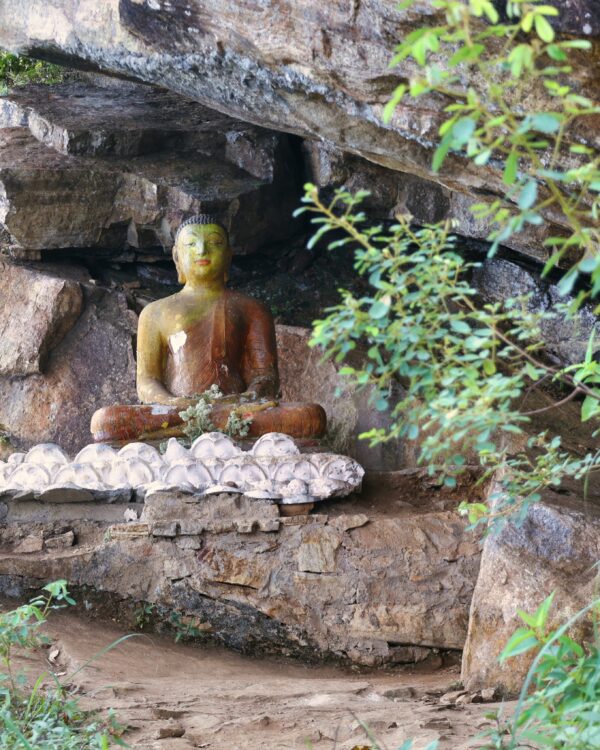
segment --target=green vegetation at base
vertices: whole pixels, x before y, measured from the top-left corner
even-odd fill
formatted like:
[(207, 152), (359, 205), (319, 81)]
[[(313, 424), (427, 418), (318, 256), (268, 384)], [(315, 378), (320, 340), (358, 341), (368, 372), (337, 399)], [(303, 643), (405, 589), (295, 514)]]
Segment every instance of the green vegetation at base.
[[(42, 589), (43, 593), (29, 603), (0, 615), (0, 739), (0, 747), (4, 750), (106, 750), (113, 745), (126, 746), (119, 738), (123, 730), (111, 710), (106, 716), (81, 709), (72, 681), (76, 674), (87, 666), (95, 657), (79, 668), (60, 679), (52, 671), (45, 671), (32, 682), (30, 675), (16, 665), (18, 657), (33, 656), (37, 650), (50, 643), (42, 631), (51, 610), (75, 603), (68, 594), (66, 581), (60, 580), (49, 584)], [(124, 641), (120, 639), (100, 652), (98, 656)]]

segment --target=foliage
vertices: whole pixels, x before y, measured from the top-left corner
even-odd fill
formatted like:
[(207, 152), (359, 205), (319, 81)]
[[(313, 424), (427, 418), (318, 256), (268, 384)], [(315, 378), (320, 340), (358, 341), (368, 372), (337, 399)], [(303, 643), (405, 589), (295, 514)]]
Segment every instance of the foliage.
[(68, 684), (76, 673), (68, 675), (62, 683), (53, 673), (41, 673), (31, 688), (26, 673), (15, 668), (14, 659), (18, 653), (34, 651), (48, 642), (42, 631), (50, 610), (74, 603), (68, 593), (66, 581), (60, 580), (43, 587), (43, 594), (14, 610), (0, 614), (0, 662), (4, 671), (0, 676), (0, 746), (5, 750), (105, 750), (114, 744), (123, 745), (118, 735), (122, 732), (111, 711), (106, 719), (80, 708), (74, 691)]
[(213, 403), (224, 397), (217, 385), (213, 384), (207, 391), (195, 397), (196, 402), (179, 414), (184, 421), (184, 431), (189, 440), (192, 441), (206, 432), (221, 431), (233, 438), (247, 436), (252, 420), (251, 415), (241, 416), (237, 409), (233, 408), (230, 413), (224, 430), (220, 430), (211, 422), (211, 415)]
[[(370, 430), (362, 435), (374, 444), (396, 438), (419, 441), (419, 461), (427, 465), (431, 473), (443, 472), (447, 486), (455, 486), (455, 476), (469, 460), (478, 459), (485, 469), (484, 479), (503, 470), (492, 499), (494, 520), (500, 521), (516, 511), (524, 512), (546, 486), (558, 486), (566, 475), (580, 478), (600, 465), (600, 457), (594, 453), (578, 458), (561, 449), (560, 438), (541, 433), (526, 440), (524, 430), (532, 415), (519, 409), (519, 400), (527, 389), (547, 376), (571, 389), (566, 400), (585, 393), (584, 417), (597, 408), (600, 391), (596, 386), (600, 367), (593, 359), (593, 339), (583, 364), (560, 370), (545, 364), (539, 356), (540, 322), (562, 311), (533, 313), (527, 296), (481, 305), (476, 304), (476, 292), (465, 276), (475, 266), (458, 256), (448, 223), (415, 229), (404, 216), (388, 229), (366, 226), (366, 217), (358, 208), (363, 195), (338, 190), (329, 205), (322, 204), (315, 186), (307, 184), (301, 212), (310, 213), (317, 228), (312, 242), (333, 232), (330, 249), (349, 244), (355, 245), (355, 266), (359, 274), (367, 278), (373, 291), (361, 297), (343, 291), (341, 304), (329, 309), (327, 318), (315, 322), (311, 345), (322, 347), (326, 356), (341, 361), (358, 346), (368, 342), (362, 366), (343, 366), (339, 372), (358, 388), (370, 386), (376, 408), (391, 411), (389, 427)], [(463, 505), (474, 524), (485, 518), (489, 508), (481, 504)], [(510, 450), (516, 437), (525, 444), (522, 451)], [(392, 401), (400, 383), (404, 393), (396, 402)], [(586, 407), (588, 398), (595, 408)]]
[(554, 595), (552, 594), (544, 601), (533, 615), (519, 612), (524, 625), (513, 634), (500, 657), (502, 661), (536, 650), (536, 655), (522, 689), (514, 716), (508, 721), (496, 716), (497, 726), (487, 735), (491, 743), (487, 747), (496, 750), (514, 750), (518, 748), (545, 747), (568, 750), (589, 750), (600, 746), (600, 652), (597, 632), (593, 642), (584, 646), (569, 636), (568, 632), (576, 622), (592, 611), (598, 612), (600, 600), (596, 600), (569, 619), (563, 626), (553, 631), (548, 629), (548, 618)]
[[(579, 55), (579, 65), (587, 64), (582, 55), (592, 46), (588, 40), (572, 39), (557, 41), (550, 20), (560, 12), (539, 0), (510, 0), (506, 5), (507, 23), (500, 22), (499, 14), (491, 0), (430, 0), (429, 5), (445, 18), (441, 23), (416, 29), (399, 44), (391, 65), (406, 64), (411, 70), (410, 80), (397, 88), (384, 112), (389, 121), (397, 105), (407, 93), (414, 97), (440, 95), (451, 102), (444, 107), (445, 119), (439, 128), (440, 140), (433, 158), (433, 171), (439, 171), (451, 150), (463, 154), (479, 166), (488, 165), (503, 169), (502, 178), (506, 191), (506, 200), (501, 198), (472, 207), (477, 217), (492, 223), (491, 252), (528, 225), (541, 225), (550, 218), (565, 229), (560, 235), (548, 238), (545, 243), (552, 252), (546, 270), (563, 261), (577, 261), (560, 282), (563, 294), (571, 291), (579, 273), (591, 274), (591, 292), (580, 292), (577, 303), (600, 290), (600, 153), (586, 142), (586, 120), (600, 112), (600, 105), (579, 93), (570, 80), (572, 55)], [(547, 108), (530, 109), (522, 105), (526, 102), (546, 102)], [(400, 7), (409, 8), (416, 0), (406, 0)], [(587, 127), (594, 133), (593, 119)]]
[(57, 83), (63, 80), (64, 70), (59, 66), (42, 61), (19, 56), (0, 50), (0, 94), (4, 94), (12, 87), (25, 85), (31, 83)]

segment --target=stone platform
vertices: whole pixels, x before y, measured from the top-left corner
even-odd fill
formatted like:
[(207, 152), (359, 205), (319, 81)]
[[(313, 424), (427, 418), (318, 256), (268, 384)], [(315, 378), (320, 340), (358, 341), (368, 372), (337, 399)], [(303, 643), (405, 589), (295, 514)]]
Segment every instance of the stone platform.
[(294, 655), (312, 661), (331, 659), (362, 665), (409, 663), (435, 657), (436, 650), (461, 649), (466, 636), (469, 608), (479, 568), (480, 551), (478, 541), (452, 509), (464, 492), (477, 493), (471, 485), (452, 490), (437, 487), (419, 470), (367, 476), (363, 494), (321, 502), (318, 513), (281, 518), (278, 505), (241, 494), (223, 493), (205, 496), (162, 490), (147, 491), (144, 502), (125, 501), (121, 496), (83, 502), (53, 502), (22, 498), (5, 499), (0, 537), (0, 590), (20, 594), (55, 578), (66, 578), (72, 587), (131, 602), (146, 602), (195, 617), (205, 637), (249, 653)]

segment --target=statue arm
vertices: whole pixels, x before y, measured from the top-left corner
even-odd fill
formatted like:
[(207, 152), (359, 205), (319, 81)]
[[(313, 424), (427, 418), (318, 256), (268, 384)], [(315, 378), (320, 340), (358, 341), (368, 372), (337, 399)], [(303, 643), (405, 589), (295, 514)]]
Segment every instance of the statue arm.
[(180, 405), (175, 397), (167, 390), (162, 381), (163, 342), (157, 319), (157, 314), (150, 305), (141, 312), (138, 326), (137, 347), (137, 368), (136, 383), (138, 397), (142, 403), (151, 404)]
[(245, 395), (254, 398), (274, 398), (278, 395), (279, 383), (275, 330), (274, 322), (270, 311), (261, 304), (254, 302), (254, 309), (250, 312), (243, 371), (246, 388)]

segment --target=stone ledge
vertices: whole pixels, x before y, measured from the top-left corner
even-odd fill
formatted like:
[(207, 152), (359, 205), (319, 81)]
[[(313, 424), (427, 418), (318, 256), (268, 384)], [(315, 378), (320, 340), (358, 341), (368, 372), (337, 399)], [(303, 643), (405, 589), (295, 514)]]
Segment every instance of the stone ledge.
[[(323, 503), (323, 513), (279, 519), (276, 506), (235, 495), (214, 495), (190, 504), (189, 497), (160, 493), (149, 498), (140, 520), (122, 524), (123, 504), (88, 504), (92, 507), (121, 511), (121, 519), (70, 519), (74, 545), (54, 548), (28, 542), (28, 552), (19, 547), (27, 537), (45, 540), (65, 533), (58, 517), (39, 516), (42, 504), (29, 504), (27, 514), (0, 527), (0, 575), (12, 580), (66, 578), (73, 587), (84, 586), (109, 594), (184, 612), (205, 622), (213, 639), (240, 650), (296, 655), (313, 660), (335, 659), (361, 665), (379, 665), (424, 659), (433, 649), (461, 649), (465, 640), (471, 598), (479, 566), (480, 547), (461, 519), (444, 505), (454, 502), (445, 490), (432, 490), (417, 472), (408, 477), (414, 506), (380, 494)], [(64, 503), (51, 510), (69, 512), (73, 506)]]

